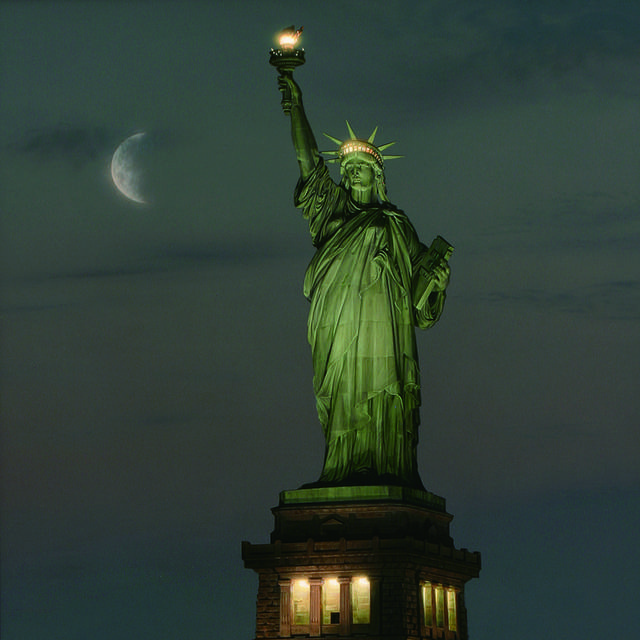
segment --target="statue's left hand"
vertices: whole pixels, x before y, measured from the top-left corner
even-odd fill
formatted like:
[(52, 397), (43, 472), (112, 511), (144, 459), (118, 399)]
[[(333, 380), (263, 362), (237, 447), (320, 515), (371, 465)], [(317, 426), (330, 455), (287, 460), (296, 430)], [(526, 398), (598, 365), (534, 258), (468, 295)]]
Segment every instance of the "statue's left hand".
[(432, 270), (432, 275), (434, 286), (434, 291), (444, 291), (449, 283), (450, 275), (450, 268), (448, 264), (444, 259)]

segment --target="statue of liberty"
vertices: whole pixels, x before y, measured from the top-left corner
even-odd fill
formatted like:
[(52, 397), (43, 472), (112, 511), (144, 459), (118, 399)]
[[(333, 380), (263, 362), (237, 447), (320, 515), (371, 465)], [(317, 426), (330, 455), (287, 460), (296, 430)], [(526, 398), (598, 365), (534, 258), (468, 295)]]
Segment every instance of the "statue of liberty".
[(340, 162), (341, 183), (332, 181), (304, 111), (302, 93), (290, 72), (279, 75), (280, 91), (292, 93), (285, 112), (291, 117), (292, 136), (301, 175), (295, 190), (295, 203), (308, 221), (315, 254), (306, 271), (303, 291), (310, 302), (308, 338), (312, 351), (316, 405), (326, 442), (323, 471), (315, 486), (391, 484), (423, 489), (417, 468), (417, 454), (420, 396), (420, 376), (414, 326), (425, 329), (434, 325), (442, 313), (450, 271), (447, 261), (453, 248), (438, 236), (430, 248), (421, 243), (408, 217), (387, 199), (383, 160), (398, 156), (384, 156), (382, 152), (393, 143), (375, 146), (376, 129), (368, 139), (357, 138), (348, 122), (349, 138), (344, 142), (327, 135), (338, 147), (329, 162)]

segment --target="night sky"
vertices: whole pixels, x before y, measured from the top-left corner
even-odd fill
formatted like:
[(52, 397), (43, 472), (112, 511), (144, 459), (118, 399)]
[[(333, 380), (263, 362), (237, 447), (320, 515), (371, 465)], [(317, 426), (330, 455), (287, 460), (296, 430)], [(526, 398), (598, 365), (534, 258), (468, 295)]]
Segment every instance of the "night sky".
[[(321, 150), (336, 148), (320, 134), (347, 137), (346, 118), (362, 137), (380, 125), (376, 142), (398, 141), (391, 152), (405, 157), (387, 163), (388, 197), (408, 214), (425, 244), (440, 233), (455, 246), (446, 309), (438, 326), (418, 336), (424, 386), (419, 466), (426, 488), (446, 498), (456, 546), (482, 552), (483, 570), (465, 591), (472, 640), (633, 638), (640, 623), (640, 392), (640, 3), (627, 0), (450, 0), (341, 2), (5, 2), (0, 5), (0, 192), (2, 219), (2, 640), (155, 640), (253, 637), (257, 576), (241, 564), (240, 541), (267, 542), (279, 492), (318, 479), (325, 447), (315, 411), (302, 279), (313, 252), (306, 223), (292, 204), (298, 170), (268, 51), (281, 27), (303, 24), (307, 64), (296, 72)], [(110, 157), (123, 139), (142, 130), (149, 135), (141, 159), (147, 205), (132, 203), (115, 189), (109, 174)]]

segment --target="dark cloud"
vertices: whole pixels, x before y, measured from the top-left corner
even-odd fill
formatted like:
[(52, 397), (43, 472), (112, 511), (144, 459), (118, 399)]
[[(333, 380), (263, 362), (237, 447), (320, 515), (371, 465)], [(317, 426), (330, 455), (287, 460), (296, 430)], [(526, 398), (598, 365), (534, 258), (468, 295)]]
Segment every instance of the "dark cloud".
[(88, 161), (96, 159), (113, 145), (113, 136), (106, 128), (98, 126), (85, 127), (64, 124), (60, 124), (27, 132), (21, 141), (10, 146), (15, 150), (45, 160), (64, 158), (75, 164), (82, 164)]
[(492, 304), (501, 303), (522, 305), (529, 306), (538, 310), (547, 309), (568, 313), (622, 320), (631, 320), (640, 319), (640, 281), (629, 279), (578, 287), (570, 291), (556, 291), (528, 288), (513, 292), (502, 292), (496, 291), (487, 293), (482, 299)]
[(640, 251), (640, 206), (633, 198), (615, 194), (592, 193), (582, 194), (576, 193), (569, 197), (560, 197), (549, 200), (540, 199), (534, 206), (527, 205), (498, 221), (487, 221), (477, 233), (488, 242), (493, 251), (497, 246), (502, 249), (536, 251), (598, 251), (602, 250), (632, 253)]
[(562, 73), (581, 65), (594, 55), (640, 60), (638, 45), (638, 32), (640, 24), (640, 12), (620, 3), (549, 2), (523, 3), (505, 0), (489, 3), (466, 2), (452, 10), (450, 3), (436, 3), (425, 17), (431, 26), (430, 31), (437, 31), (443, 42), (449, 42), (450, 46), (444, 48), (444, 58), (454, 66), (481, 73), (485, 70), (494, 72), (501, 67), (505, 77), (524, 78), (534, 69), (543, 68)]
[(164, 260), (176, 267), (183, 266), (196, 266), (200, 264), (248, 264), (270, 260), (275, 258), (309, 256), (309, 249), (303, 245), (288, 243), (282, 240), (275, 240), (271, 239), (269, 243), (248, 238), (241, 242), (228, 241), (224, 244), (210, 243), (206, 244), (194, 242), (187, 244), (174, 244), (161, 247), (157, 250), (154, 260)]
[[(229, 240), (224, 244), (192, 242), (188, 243), (160, 244), (153, 246), (138, 248), (137, 256), (126, 261), (92, 267), (85, 265), (74, 268), (65, 268), (53, 269), (3, 278), (5, 284), (10, 284), (15, 288), (38, 286), (44, 287), (66, 283), (70, 284), (81, 281), (117, 280), (132, 277), (178, 272), (210, 266), (237, 266), (250, 265), (288, 258), (299, 259), (304, 263), (311, 253), (306, 245), (281, 241), (273, 241), (266, 243), (256, 240), (247, 239), (242, 242)], [(4, 311), (13, 310), (13, 307), (5, 306)]]
[[(439, 2), (402, 4), (398, 11), (395, 3), (382, 11), (387, 17), (379, 41), (383, 44), (395, 72), (386, 78), (381, 99), (395, 102), (402, 95), (402, 110), (408, 110), (407, 100), (422, 109), (453, 110), (508, 99), (514, 102), (534, 92), (555, 90), (558, 84), (578, 92), (606, 89), (610, 92), (637, 96), (640, 91), (640, 10), (625, 3), (544, 2), (528, 3), (499, 0), (491, 2)], [(367, 77), (361, 85), (376, 83), (377, 77)], [(409, 30), (405, 27), (409, 22), (414, 26)]]
[[(76, 125), (61, 123), (28, 130), (16, 141), (8, 145), (8, 149), (42, 160), (48, 161), (62, 159), (67, 161), (75, 166), (79, 166), (102, 157), (106, 154), (112, 153), (120, 142), (135, 132), (131, 131), (127, 132), (99, 125)], [(175, 142), (175, 137), (168, 128), (157, 128), (146, 132), (145, 146), (149, 152), (160, 150), (172, 146)]]

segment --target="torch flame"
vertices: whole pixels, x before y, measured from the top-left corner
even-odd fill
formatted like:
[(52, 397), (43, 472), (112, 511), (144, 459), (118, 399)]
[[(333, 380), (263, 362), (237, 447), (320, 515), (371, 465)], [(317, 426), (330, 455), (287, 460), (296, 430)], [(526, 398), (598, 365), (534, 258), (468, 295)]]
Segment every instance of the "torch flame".
[(301, 28), (296, 31), (294, 25), (281, 32), (280, 36), (279, 41), (280, 46), (284, 49), (293, 49), (295, 46), (303, 30), (303, 27), (299, 27)]

